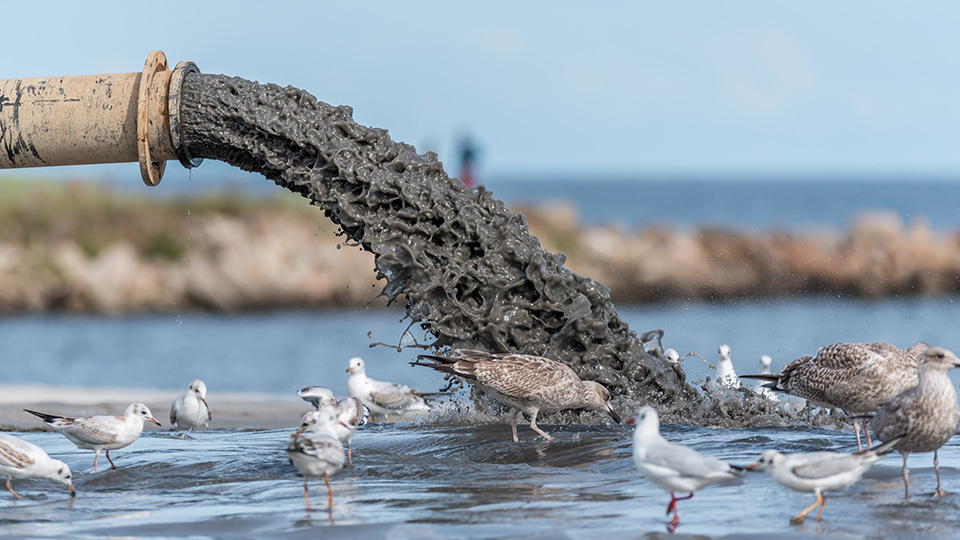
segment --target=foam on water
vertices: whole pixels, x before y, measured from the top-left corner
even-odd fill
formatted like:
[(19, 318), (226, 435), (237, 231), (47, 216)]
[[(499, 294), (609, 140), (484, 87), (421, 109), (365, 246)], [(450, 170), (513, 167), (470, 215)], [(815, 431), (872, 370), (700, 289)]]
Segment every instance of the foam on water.
[(635, 334), (618, 316), (604, 285), (566, 270), (563, 255), (545, 252), (529, 231), (524, 216), (511, 213), (482, 186), (467, 190), (459, 180), (449, 178), (434, 153), (419, 155), (412, 146), (392, 141), (385, 130), (361, 126), (352, 120), (352, 108), (329, 106), (302, 90), (219, 75), (189, 74), (183, 82), (183, 140), (194, 156), (219, 160), (259, 174), (308, 199), (341, 228), (347, 242), (374, 253), (377, 276), (386, 281), (381, 294), (391, 302), (403, 299), (408, 316), (435, 336), (434, 347), (462, 347), (536, 354), (553, 358), (572, 366), (583, 378), (602, 382), (615, 395), (634, 402), (659, 403), (662, 410), (700, 401), (699, 394), (684, 382), (681, 369), (647, 353)]

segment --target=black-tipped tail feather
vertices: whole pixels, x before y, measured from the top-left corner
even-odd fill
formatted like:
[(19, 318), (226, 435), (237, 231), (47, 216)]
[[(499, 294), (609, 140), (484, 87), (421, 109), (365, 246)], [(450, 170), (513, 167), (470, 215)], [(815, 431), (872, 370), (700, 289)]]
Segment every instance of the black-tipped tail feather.
[(44, 422), (48, 423), (53, 422), (64, 417), (57, 415), (53, 415), (39, 412), (28, 409), (23, 410), (27, 412), (41, 418)]

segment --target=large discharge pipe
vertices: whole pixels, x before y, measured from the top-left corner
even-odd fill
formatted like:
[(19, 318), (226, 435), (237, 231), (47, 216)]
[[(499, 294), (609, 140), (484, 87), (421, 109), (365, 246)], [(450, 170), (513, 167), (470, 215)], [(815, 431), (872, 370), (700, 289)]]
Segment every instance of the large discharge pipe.
[(153, 51), (149, 55), (142, 72), (113, 74), (15, 79), (0, 79), (0, 169), (107, 163), (140, 162), (141, 177), (149, 187), (159, 184), (168, 160), (176, 159), (187, 168), (198, 166), (202, 160), (191, 156), (183, 142), (180, 118), (180, 89), (184, 74), (199, 71), (192, 62), (180, 62), (173, 71), (168, 69), (166, 57), (161, 51)]

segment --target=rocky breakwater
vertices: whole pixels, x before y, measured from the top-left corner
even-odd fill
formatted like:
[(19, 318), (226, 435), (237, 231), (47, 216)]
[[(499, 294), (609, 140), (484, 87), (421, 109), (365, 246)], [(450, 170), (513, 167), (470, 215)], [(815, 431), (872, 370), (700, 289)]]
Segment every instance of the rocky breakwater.
[(872, 298), (891, 296), (956, 294), (960, 289), (960, 234), (956, 231), (933, 231), (922, 218), (906, 223), (890, 212), (872, 212), (858, 216), (848, 230), (824, 229), (793, 232), (782, 230), (757, 231), (704, 227), (680, 229), (663, 226), (629, 230), (613, 227), (581, 228), (572, 207), (562, 202), (527, 212), (531, 228), (548, 249), (563, 252), (572, 271), (591, 276), (610, 288), (613, 300), (619, 303), (640, 303), (684, 299), (719, 300), (796, 295), (826, 295)]
[[(298, 199), (296, 205), (289, 202), (218, 199), (148, 201), (112, 194), (94, 186), (69, 186), (61, 191), (40, 190), (36, 197), (26, 197), (21, 207), (0, 208), (0, 313), (60, 311), (109, 313), (160, 312), (187, 310), (218, 310), (227, 311), (355, 305), (376, 296), (372, 256), (355, 248), (344, 247), (327, 224)], [(44, 205), (31, 204), (43, 199)]]
[[(334, 307), (366, 304), (377, 296), (383, 283), (377, 284), (373, 256), (335, 236), (333, 227), (298, 198), (286, 202), (222, 199), (218, 202), (161, 200), (151, 202), (117, 195), (96, 186), (74, 186), (0, 202), (0, 313), (60, 311), (112, 313)], [(932, 295), (956, 293), (960, 287), (960, 234), (931, 230), (922, 220), (904, 224), (897, 216), (881, 213), (863, 215), (847, 231), (825, 230), (799, 232), (722, 230), (711, 228), (678, 229), (663, 227), (625, 230), (614, 227), (584, 227), (568, 203), (547, 203), (519, 209), (546, 250), (565, 253), (570, 270), (590, 276), (610, 288), (613, 300), (623, 304), (690, 299), (720, 300), (803, 294), (824, 294), (874, 298), (893, 295)], [(384, 305), (382, 297), (371, 305)]]

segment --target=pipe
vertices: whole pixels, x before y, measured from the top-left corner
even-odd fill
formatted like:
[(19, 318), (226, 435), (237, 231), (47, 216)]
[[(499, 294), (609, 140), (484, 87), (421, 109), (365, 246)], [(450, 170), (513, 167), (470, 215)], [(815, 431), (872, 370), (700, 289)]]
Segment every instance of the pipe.
[(151, 51), (141, 73), (130, 73), (0, 80), (0, 169), (104, 163), (139, 162), (144, 184), (155, 187), (161, 181), (167, 160), (176, 159), (186, 168), (198, 167), (203, 159), (192, 157), (183, 142), (180, 114), (182, 79), (188, 73), (199, 73), (197, 66), (191, 62), (180, 62), (173, 71), (168, 70), (166, 56), (160, 51)]

